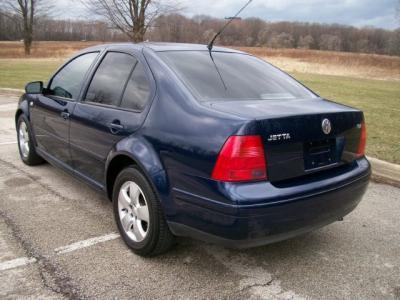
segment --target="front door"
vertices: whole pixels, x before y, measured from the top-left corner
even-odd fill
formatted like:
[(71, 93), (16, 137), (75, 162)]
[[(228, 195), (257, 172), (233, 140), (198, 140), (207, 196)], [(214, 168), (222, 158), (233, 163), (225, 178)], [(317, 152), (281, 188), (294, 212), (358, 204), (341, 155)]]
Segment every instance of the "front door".
[(42, 95), (38, 95), (35, 99), (30, 102), (31, 120), (34, 130), (35, 137), (38, 145), (38, 149), (43, 151), (57, 162), (62, 164), (71, 165), (71, 158), (69, 148), (69, 134), (70, 116), (74, 109), (82, 87), (85, 76), (90, 67), (97, 56), (99, 52), (94, 52), (81, 55), (68, 62), (63, 68), (61, 68), (51, 80), (48, 86), (44, 91)]

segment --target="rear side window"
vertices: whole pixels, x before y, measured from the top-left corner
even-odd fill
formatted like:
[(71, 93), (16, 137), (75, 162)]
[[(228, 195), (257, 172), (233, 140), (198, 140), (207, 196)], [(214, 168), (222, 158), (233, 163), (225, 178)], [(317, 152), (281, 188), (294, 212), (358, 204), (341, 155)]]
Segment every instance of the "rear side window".
[(105, 56), (93, 77), (86, 95), (85, 101), (108, 105), (118, 106), (120, 103), (123, 91), (131, 72), (137, 61), (135, 58), (127, 54), (114, 52), (109, 52)]
[(81, 90), (84, 78), (89, 68), (99, 53), (97, 52), (90, 53), (84, 54), (74, 59), (65, 66), (54, 76), (52, 80), (48, 91), (50, 95), (71, 99), (77, 99)]
[(139, 110), (143, 110), (146, 104), (149, 99), (150, 93), (150, 86), (143, 65), (140, 63), (138, 61), (135, 67), (129, 80), (121, 102), (121, 107), (129, 109)]

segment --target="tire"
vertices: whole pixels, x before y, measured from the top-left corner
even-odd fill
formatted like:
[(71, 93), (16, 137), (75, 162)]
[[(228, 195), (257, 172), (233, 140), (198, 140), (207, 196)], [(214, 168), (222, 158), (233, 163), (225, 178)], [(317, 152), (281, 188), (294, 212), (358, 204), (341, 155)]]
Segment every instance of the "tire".
[(31, 129), (28, 121), (24, 114), (19, 116), (17, 123), (17, 135), (18, 147), (21, 159), (26, 165), (32, 166), (41, 164), (45, 162), (36, 152), (35, 146), (32, 137)]
[(137, 254), (141, 256), (154, 256), (168, 251), (172, 246), (174, 242), (174, 236), (170, 231), (165, 219), (159, 200), (145, 176), (133, 165), (122, 170), (117, 177), (113, 189), (113, 203), (115, 219), (120, 233), (125, 243)]

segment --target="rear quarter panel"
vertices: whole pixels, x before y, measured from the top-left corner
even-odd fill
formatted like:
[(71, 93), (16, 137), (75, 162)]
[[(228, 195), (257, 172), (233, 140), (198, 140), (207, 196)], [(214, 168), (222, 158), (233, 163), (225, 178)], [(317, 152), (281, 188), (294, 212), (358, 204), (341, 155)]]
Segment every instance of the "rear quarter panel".
[(163, 199), (168, 207), (176, 207), (170, 193), (174, 190), (182, 190), (191, 191), (199, 195), (207, 195), (210, 190), (209, 179), (219, 151), (228, 137), (233, 134), (244, 134), (245, 126), (247, 119), (214, 110), (206, 107), (197, 102), (186, 88), (176, 76), (153, 51), (145, 49), (144, 53), (157, 83), (157, 96), (140, 131), (140, 135), (147, 140), (157, 154), (166, 173), (169, 190), (169, 196)]

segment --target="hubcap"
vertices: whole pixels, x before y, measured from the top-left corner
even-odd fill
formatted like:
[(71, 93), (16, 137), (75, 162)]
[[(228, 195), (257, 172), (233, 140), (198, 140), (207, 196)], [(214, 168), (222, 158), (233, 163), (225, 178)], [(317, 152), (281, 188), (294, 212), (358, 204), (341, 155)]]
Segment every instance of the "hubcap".
[(121, 223), (123, 229), (130, 239), (136, 242), (140, 242), (144, 240), (147, 235), (150, 226), (149, 213), (147, 202), (145, 197), (142, 191), (139, 186), (135, 183), (131, 181), (126, 181), (121, 187), (119, 192), (118, 201), (118, 210), (119, 216)]
[(19, 132), (19, 146), (22, 154), (24, 158), (27, 158), (29, 155), (29, 138), (28, 129), (26, 124), (24, 121), (20, 123)]

